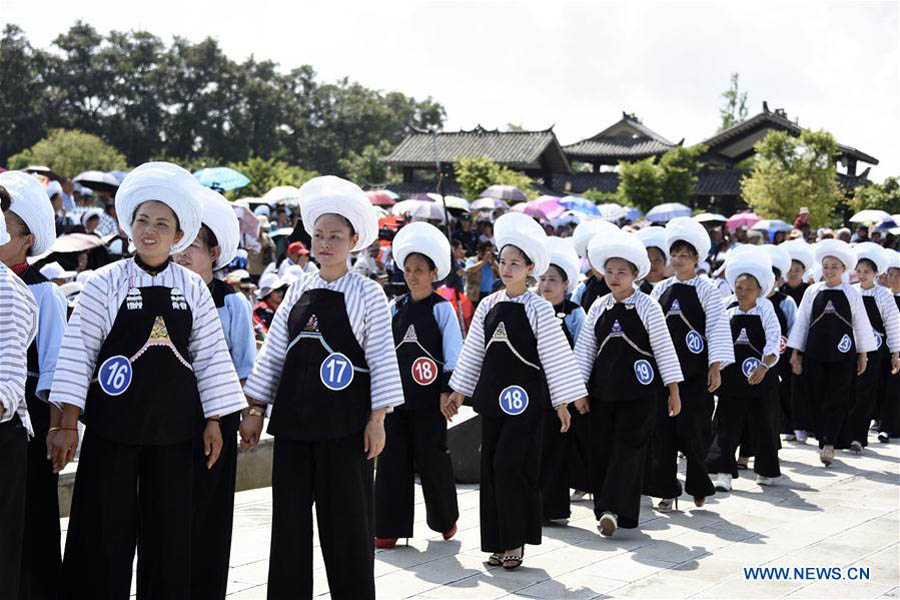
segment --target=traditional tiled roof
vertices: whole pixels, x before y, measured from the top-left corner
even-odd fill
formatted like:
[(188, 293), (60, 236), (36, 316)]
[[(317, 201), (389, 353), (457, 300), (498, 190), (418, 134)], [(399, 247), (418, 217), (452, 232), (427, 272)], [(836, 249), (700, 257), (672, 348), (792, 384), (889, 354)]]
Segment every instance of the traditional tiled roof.
[(602, 172), (598, 173), (588, 172), (578, 172), (571, 175), (556, 176), (553, 180), (553, 189), (555, 194), (567, 195), (568, 194), (580, 194), (590, 190), (597, 190), (605, 192), (615, 192), (618, 186), (619, 180), (618, 174), (614, 172)]
[(697, 174), (698, 178), (695, 188), (695, 194), (703, 196), (741, 196), (741, 178), (748, 173), (746, 170), (738, 169), (706, 169)]
[(620, 159), (633, 160), (659, 155), (678, 145), (643, 125), (634, 115), (623, 113), (622, 119), (594, 136), (562, 147), (569, 159), (589, 162), (593, 160), (615, 161)]
[[(538, 170), (547, 167), (553, 173), (571, 173), (571, 168), (552, 129), (537, 131), (511, 131), (487, 130), (480, 126), (470, 131), (443, 132), (436, 134), (438, 161), (445, 164), (454, 162), (461, 158), (489, 157), (500, 165), (519, 170)], [(394, 167), (433, 168), (436, 162), (434, 141), (430, 133), (417, 131), (409, 135), (385, 160), (385, 164)]]

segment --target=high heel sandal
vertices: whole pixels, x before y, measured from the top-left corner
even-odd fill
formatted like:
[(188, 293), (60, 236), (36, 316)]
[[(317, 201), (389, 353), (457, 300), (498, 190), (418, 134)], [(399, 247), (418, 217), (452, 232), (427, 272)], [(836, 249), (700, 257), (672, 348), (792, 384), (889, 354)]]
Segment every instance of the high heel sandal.
[(820, 453), (820, 460), (826, 467), (832, 465), (834, 458), (834, 451), (833, 447), (823, 447)]
[(693, 499), (695, 506), (699, 508), (704, 506), (705, 504), (705, 497), (703, 496), (694, 496)]
[(488, 562), (487, 560), (488, 565), (493, 566), (503, 566), (503, 556), (499, 553), (494, 553), (489, 556)]
[(507, 570), (512, 570), (517, 568), (522, 565), (524, 556), (524, 544), (521, 549), (521, 553), (516, 556), (504, 556), (502, 560), (503, 568)]
[(674, 510), (678, 510), (678, 497), (671, 499), (663, 499), (657, 504), (656, 509), (660, 512), (667, 513), (673, 511), (673, 503), (674, 505)]

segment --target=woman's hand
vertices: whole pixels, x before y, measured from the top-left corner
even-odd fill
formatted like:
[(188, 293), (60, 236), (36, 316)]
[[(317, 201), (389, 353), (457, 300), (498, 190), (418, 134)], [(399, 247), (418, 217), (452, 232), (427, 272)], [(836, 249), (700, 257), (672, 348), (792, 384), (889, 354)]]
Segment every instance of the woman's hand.
[(249, 415), (249, 407), (243, 411), (239, 431), (241, 439), (240, 445), (241, 451), (253, 451), (258, 445), (262, 431), (264, 417), (260, 415)]
[(387, 409), (382, 409), (372, 414), (364, 430), (364, 450), (367, 454), (367, 459), (370, 460), (378, 456), (384, 449), (386, 442), (386, 436), (384, 428), (384, 415)]
[(715, 363), (709, 367), (708, 374), (708, 392), (713, 393), (720, 387), (721, 383), (720, 365), (719, 363)]
[(52, 446), (50, 449), (50, 459), (52, 463), (54, 473), (58, 473), (62, 471), (69, 462), (74, 459), (75, 453), (78, 446), (78, 434), (77, 427), (63, 429), (52, 433)]
[(790, 362), (792, 369), (793, 374), (798, 375), (802, 375), (803, 370), (802, 363), (802, 359), (800, 356), (798, 350), (794, 349), (791, 355)]
[(575, 407), (578, 412), (583, 415), (590, 413), (590, 408), (589, 401), (587, 397), (582, 397), (575, 401)]
[(862, 375), (865, 371), (867, 367), (867, 353), (863, 352), (864, 353), (859, 353), (858, 357), (858, 361), (857, 376)]
[(900, 370), (900, 353), (894, 352), (891, 357), (891, 371), (892, 375), (896, 375)]
[(563, 433), (567, 432), (570, 426), (571, 420), (571, 416), (569, 412), (567, 404), (562, 404), (556, 407), (556, 411), (561, 424), (560, 432)]
[(220, 456), (223, 445), (223, 440), (218, 419), (208, 419), (203, 433), (204, 447), (204, 452), (205, 456), (209, 457), (207, 463), (207, 468), (211, 469)]
[(673, 384), (669, 384), (668, 413), (669, 417), (676, 417), (681, 411), (681, 404), (679, 391), (677, 382)]
[(748, 383), (751, 385), (756, 385), (760, 383), (764, 378), (768, 371), (768, 367), (764, 364), (761, 363), (753, 370), (748, 378)]
[(464, 400), (463, 394), (457, 392), (453, 392), (445, 397), (442, 393), (441, 400), (441, 411), (442, 413), (448, 421), (452, 421), (452, 419), (457, 413)]

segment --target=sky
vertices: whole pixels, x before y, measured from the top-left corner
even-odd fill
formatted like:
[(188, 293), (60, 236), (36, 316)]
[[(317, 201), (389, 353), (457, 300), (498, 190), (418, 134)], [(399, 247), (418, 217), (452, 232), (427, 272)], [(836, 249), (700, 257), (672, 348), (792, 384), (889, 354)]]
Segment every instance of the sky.
[(0, 23), (18, 23), (36, 47), (49, 47), (54, 37), (80, 18), (101, 31), (147, 29), (167, 41), (176, 35), (197, 41), (212, 35), (228, 55), (239, 61), (251, 55), (278, 62), (284, 70), (309, 63), (326, 82), (347, 76), (373, 88), (438, 99), (448, 111), (445, 130), (504, 127), (511, 123), (535, 130), (552, 126), (563, 145), (591, 136), (620, 119), (623, 111), (636, 114), (644, 124), (674, 142), (697, 143), (715, 134), (730, 73), (739, 72), (741, 87), (748, 92), (749, 116), (759, 113), (765, 99), (771, 109), (782, 108), (803, 127), (829, 130), (843, 143), (880, 159), (870, 175), (874, 181), (900, 172), (900, 2), (717, 1), (700, 2), (624, 0), (617, 2), (558, 1), (316, 2), (157, 0), (141, 3), (101, 0), (43, 0), (36, 11), (34, 0), (0, 0)]

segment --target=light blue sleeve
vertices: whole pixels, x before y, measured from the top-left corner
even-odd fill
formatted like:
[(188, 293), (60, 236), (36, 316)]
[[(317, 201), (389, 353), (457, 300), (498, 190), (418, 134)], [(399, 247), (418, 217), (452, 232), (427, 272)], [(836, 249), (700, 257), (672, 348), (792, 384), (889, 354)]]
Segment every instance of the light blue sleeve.
[(53, 380), (59, 351), (65, 331), (67, 318), (67, 301), (58, 286), (50, 282), (44, 282), (30, 287), (39, 306), (38, 328), (35, 340), (38, 353), (39, 375), (36, 394), (40, 400), (47, 401)]
[(459, 321), (455, 313), (451, 302), (445, 301), (434, 304), (433, 312), (442, 336), (443, 352), (444, 360), (443, 371), (448, 374), (455, 369), (463, 343)]
[(242, 381), (250, 375), (256, 356), (256, 345), (252, 323), (252, 309), (249, 302), (243, 294), (236, 293), (227, 295), (224, 301), (228, 314), (228, 322), (223, 321), (222, 325), (233, 363), (239, 379)]
[(578, 339), (582, 326), (586, 319), (586, 314), (582, 307), (580, 306), (565, 317), (566, 326), (572, 335), (573, 341)]
[(788, 296), (781, 302), (780, 306), (785, 316), (787, 324), (788, 336), (789, 336), (795, 321), (798, 308), (795, 301), (792, 297)]
[(577, 304), (581, 305), (581, 300), (587, 286), (586, 280), (580, 283), (579, 283), (575, 291), (571, 297), (571, 301)]

